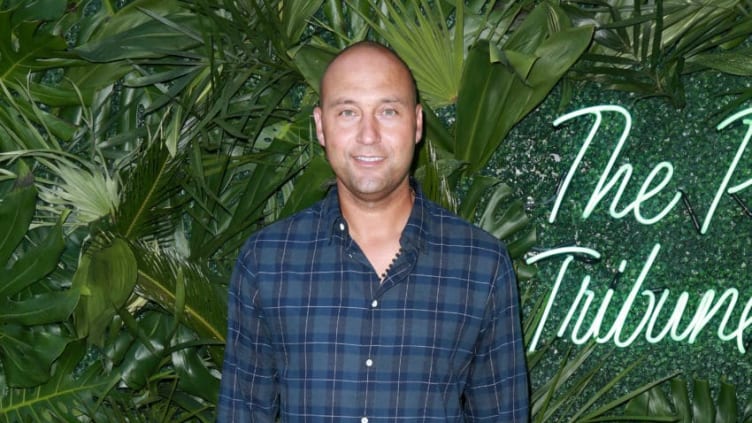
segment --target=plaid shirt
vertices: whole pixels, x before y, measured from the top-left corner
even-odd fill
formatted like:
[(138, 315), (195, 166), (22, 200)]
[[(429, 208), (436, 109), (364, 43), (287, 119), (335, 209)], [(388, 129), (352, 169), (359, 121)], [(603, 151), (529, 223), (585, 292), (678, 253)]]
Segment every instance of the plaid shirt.
[(277, 416), (284, 422), (526, 422), (528, 413), (527, 372), (520, 326), (516, 281), (509, 257), (499, 241), (425, 199), (417, 186), (414, 206), (400, 240), (402, 249), (382, 281), (349, 234), (338, 204), (336, 187), (325, 199), (305, 211), (271, 225), (251, 237), (241, 251), (230, 285), (228, 333), (218, 410), (218, 422), (274, 422)]

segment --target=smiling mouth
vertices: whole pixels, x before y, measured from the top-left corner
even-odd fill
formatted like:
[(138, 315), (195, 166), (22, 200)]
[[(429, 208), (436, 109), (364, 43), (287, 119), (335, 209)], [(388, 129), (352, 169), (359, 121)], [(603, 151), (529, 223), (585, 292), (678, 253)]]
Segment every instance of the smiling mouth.
[(355, 160), (363, 162), (372, 163), (378, 162), (383, 160), (384, 158), (380, 156), (355, 156)]

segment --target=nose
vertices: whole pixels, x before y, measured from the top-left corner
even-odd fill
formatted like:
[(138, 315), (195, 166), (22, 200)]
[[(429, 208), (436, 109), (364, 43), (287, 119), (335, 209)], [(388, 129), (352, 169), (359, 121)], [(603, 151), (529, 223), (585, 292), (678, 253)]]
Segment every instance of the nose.
[(358, 141), (363, 144), (370, 144), (377, 143), (380, 138), (379, 123), (377, 119), (373, 116), (369, 114), (366, 114), (361, 118), (358, 136)]

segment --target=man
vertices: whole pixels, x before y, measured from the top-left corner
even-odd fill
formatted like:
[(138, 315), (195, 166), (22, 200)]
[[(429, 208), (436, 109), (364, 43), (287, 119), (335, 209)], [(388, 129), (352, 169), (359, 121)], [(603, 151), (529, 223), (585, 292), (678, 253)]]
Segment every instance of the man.
[(460, 422), (464, 421), (527, 422), (527, 378), (514, 275), (506, 250), (497, 240), (427, 200), (408, 175), (415, 148), (422, 134), (423, 117), (412, 76), (406, 65), (389, 48), (366, 41), (344, 50), (330, 63), (321, 82), (321, 102), (314, 112), (317, 135), (336, 176), (336, 185), (323, 201), (252, 236), (241, 251), (230, 286), (228, 334), (218, 412), (220, 422), (273, 422), (277, 417), (286, 422)]

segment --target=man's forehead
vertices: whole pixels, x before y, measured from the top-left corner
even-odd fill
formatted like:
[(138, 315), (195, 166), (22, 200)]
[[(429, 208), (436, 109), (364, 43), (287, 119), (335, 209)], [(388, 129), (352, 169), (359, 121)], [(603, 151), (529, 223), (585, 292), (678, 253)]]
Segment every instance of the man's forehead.
[(329, 96), (329, 100), (325, 102), (324, 106), (333, 107), (344, 105), (361, 105), (365, 103), (380, 105), (408, 105), (410, 101), (407, 95), (390, 95), (370, 98), (366, 96), (355, 95), (351, 96), (346, 94), (342, 95)]
[[(335, 93), (331, 92), (351, 89), (355, 92), (353, 97), (363, 94), (360, 86), (356, 87), (348, 87), (344, 82), (349, 76), (365, 74), (369, 77), (374, 77), (378, 74), (389, 74), (397, 77), (399, 82), (393, 86), (394, 92), (385, 95), (381, 93), (384, 97), (393, 97), (393, 101), (407, 101), (414, 102), (416, 96), (415, 87), (410, 70), (398, 56), (387, 48), (379, 45), (367, 44), (356, 46), (344, 51), (329, 64), (321, 81), (321, 97), (333, 95), (339, 98), (341, 93)], [(341, 102), (338, 98), (332, 101)], [(406, 89), (406, 96), (402, 93)]]

